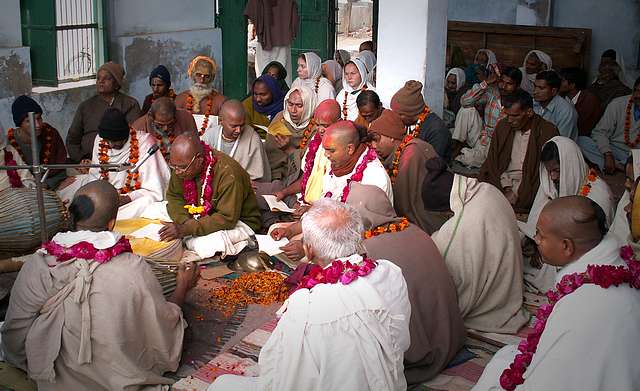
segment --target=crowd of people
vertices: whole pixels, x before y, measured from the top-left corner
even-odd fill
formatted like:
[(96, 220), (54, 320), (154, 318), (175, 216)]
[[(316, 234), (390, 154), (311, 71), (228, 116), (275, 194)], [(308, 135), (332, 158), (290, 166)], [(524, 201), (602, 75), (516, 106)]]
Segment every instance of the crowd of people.
[[(475, 389), (638, 389), (640, 368), (632, 361), (640, 335), (640, 266), (619, 247), (637, 239), (632, 218), (640, 172), (640, 78), (629, 87), (618, 52), (603, 52), (596, 81), (589, 85), (583, 69), (554, 69), (551, 57), (538, 49), (527, 53), (521, 67), (503, 64), (490, 49), (479, 49), (472, 64), (451, 67), (444, 76), (445, 110), (442, 118), (426, 105), (421, 82), (409, 79), (385, 108), (376, 92), (376, 59), (374, 42), (364, 42), (355, 56), (340, 50), (327, 62), (311, 51), (297, 57), (297, 78), (287, 86), (285, 68), (277, 62), (268, 63), (244, 100), (229, 99), (213, 87), (218, 68), (213, 58), (197, 55), (187, 69), (191, 88), (176, 94), (167, 68), (159, 64), (148, 77), (151, 91), (142, 104), (123, 92), (124, 67), (109, 61), (98, 69), (95, 95), (79, 105), (65, 141), (44, 119), (42, 107), (29, 96), (21, 96), (11, 105), (15, 128), (9, 129), (0, 156), (6, 165), (32, 164), (30, 144), (36, 141), (42, 163), (129, 164), (122, 171), (99, 167), (52, 171), (43, 183), (68, 205), (72, 224), (26, 260), (14, 286), (2, 332), (2, 351), (6, 361), (26, 371), (41, 389), (165, 389), (172, 381), (162, 374), (178, 369), (185, 324), (180, 307), (198, 278), (198, 267), (180, 265), (175, 292), (165, 300), (159, 282), (114, 226), (118, 220), (142, 218), (161, 219), (160, 241), (179, 241), (200, 259), (238, 255), (255, 234), (268, 233), (275, 239), (288, 238), (281, 252), (299, 267), (290, 280), (296, 286), (279, 312), (280, 322), (259, 355), (260, 377), (221, 376), (209, 390), (294, 390), (307, 389), (402, 390), (433, 378), (451, 363), (465, 343), (466, 330), (515, 334), (532, 318), (523, 305), (524, 290), (551, 295), (533, 336), (519, 346), (506, 346), (491, 361)], [(34, 186), (28, 170), (0, 170), (0, 189)], [(625, 195), (614, 195), (604, 179), (619, 170), (627, 176)], [(264, 195), (285, 203), (294, 213), (275, 210)], [(28, 112), (35, 112), (36, 140), (30, 140)], [(155, 145), (160, 149), (137, 167)]]

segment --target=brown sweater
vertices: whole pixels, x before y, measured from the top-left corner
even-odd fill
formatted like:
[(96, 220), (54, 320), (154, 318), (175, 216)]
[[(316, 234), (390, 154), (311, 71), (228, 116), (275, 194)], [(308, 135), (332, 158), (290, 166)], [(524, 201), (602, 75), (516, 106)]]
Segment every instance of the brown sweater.
[(578, 116), (577, 127), (578, 125), (579, 136), (585, 136), (590, 137), (593, 129), (597, 124), (604, 112), (604, 111), (597, 96), (587, 89), (581, 91), (575, 106)]
[[(552, 138), (559, 135), (557, 128), (549, 122), (534, 114), (530, 121), (525, 127), (531, 131), (523, 167), (522, 181), (518, 189), (517, 200), (513, 206), (516, 213), (528, 213), (532, 205), (539, 186), (539, 171), (540, 155), (544, 144)], [(487, 157), (480, 170), (478, 178), (481, 182), (489, 182), (502, 191), (500, 177), (507, 170), (511, 157), (515, 131), (510, 126), (508, 120), (504, 119), (497, 124)]]
[[(217, 161), (212, 180), (213, 187), (212, 208), (208, 215), (195, 220), (184, 207), (186, 203), (183, 196), (183, 180), (179, 178), (172, 172), (170, 182), (166, 193), (167, 205), (167, 212), (173, 221), (186, 227), (186, 234), (194, 236), (204, 236), (222, 230), (229, 230), (234, 228), (239, 220), (243, 222), (256, 231), (261, 228), (261, 216), (258, 208), (255, 194), (251, 186), (249, 176), (236, 161), (219, 151), (213, 150), (213, 154)], [(196, 179), (197, 193), (202, 194), (202, 183), (199, 176)]]

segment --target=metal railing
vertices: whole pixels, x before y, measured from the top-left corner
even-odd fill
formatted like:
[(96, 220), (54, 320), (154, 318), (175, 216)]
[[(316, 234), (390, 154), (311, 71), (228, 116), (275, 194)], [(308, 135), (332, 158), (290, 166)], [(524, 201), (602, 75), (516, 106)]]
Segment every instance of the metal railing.
[(56, 0), (56, 24), (57, 46), (57, 77), (60, 82), (84, 79), (93, 77), (96, 73), (96, 53), (99, 24), (97, 18), (95, 0)]

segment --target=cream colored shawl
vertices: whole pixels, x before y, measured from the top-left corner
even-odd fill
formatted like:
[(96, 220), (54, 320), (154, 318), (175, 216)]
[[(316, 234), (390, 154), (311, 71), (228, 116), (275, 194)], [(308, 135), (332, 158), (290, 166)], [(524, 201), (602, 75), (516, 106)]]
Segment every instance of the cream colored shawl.
[(455, 175), (450, 198), (450, 207), (454, 214), (432, 237), (443, 257), (456, 287), (460, 311), (468, 328), (487, 332), (516, 333), (530, 318), (523, 308), (523, 287), (522, 254), (518, 230), (513, 209), (501, 192), (491, 184), (479, 182), (476, 179)]

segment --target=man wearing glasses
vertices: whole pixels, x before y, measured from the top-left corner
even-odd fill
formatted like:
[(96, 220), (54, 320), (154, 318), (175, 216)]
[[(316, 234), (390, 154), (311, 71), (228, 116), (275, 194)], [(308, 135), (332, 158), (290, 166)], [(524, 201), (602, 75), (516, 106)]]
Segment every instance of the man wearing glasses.
[(195, 136), (186, 134), (178, 135), (173, 143), (169, 164), (171, 171), (171, 178), (166, 194), (168, 215), (173, 222), (165, 223), (159, 233), (162, 240), (185, 239), (186, 248), (195, 252), (202, 258), (210, 257), (217, 253), (225, 255), (235, 255), (243, 249), (249, 239), (261, 226), (261, 219), (254, 191), (248, 174), (236, 161), (225, 154), (209, 147)]

